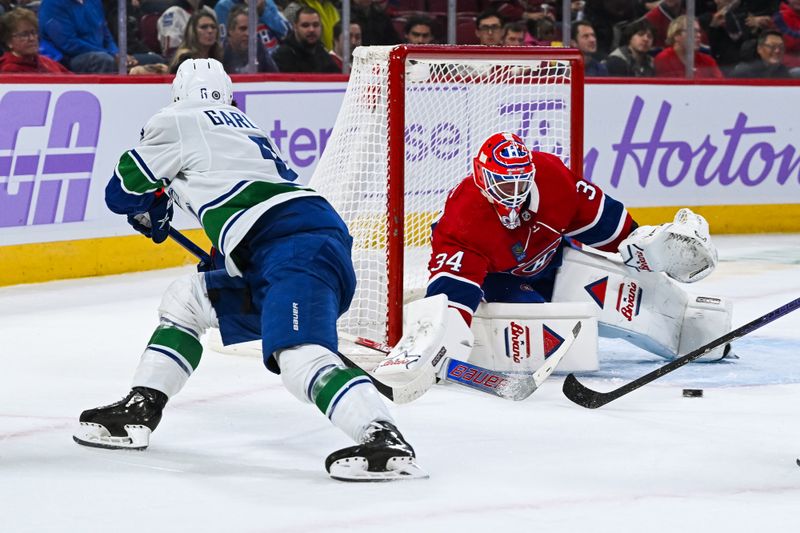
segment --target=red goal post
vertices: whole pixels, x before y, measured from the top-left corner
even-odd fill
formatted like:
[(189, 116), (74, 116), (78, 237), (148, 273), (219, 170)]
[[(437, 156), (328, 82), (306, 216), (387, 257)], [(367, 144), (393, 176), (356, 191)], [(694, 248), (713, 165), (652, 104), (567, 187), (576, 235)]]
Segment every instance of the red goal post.
[(496, 131), (513, 131), (522, 137), (531, 148), (558, 154), (575, 172), (582, 173), (583, 117), (583, 63), (580, 51), (565, 48), (401, 45), (393, 47), (361, 47), (356, 49), (348, 88), (333, 131), (310, 185), (324, 195), (343, 217), (354, 238), (353, 257), (358, 286), (351, 308), (339, 321), (338, 327), (351, 335), (365, 337), (394, 344), (402, 334), (402, 303), (424, 295), (429, 255), (430, 226), (443, 205), (448, 191), (471, 172), (471, 160), (482, 141)]

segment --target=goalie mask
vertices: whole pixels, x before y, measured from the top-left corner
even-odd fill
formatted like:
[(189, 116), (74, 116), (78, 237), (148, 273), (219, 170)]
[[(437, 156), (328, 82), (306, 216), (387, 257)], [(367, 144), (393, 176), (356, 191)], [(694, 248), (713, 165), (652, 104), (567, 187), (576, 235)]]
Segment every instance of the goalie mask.
[(196, 101), (212, 103), (231, 104), (232, 100), (232, 83), (230, 78), (224, 70), (223, 66), (217, 59), (189, 59), (181, 63), (172, 85), (172, 96), (173, 102), (182, 101)]
[(511, 230), (520, 225), (520, 208), (531, 192), (535, 171), (530, 152), (523, 142), (517, 135), (509, 133), (496, 133), (489, 137), (483, 144), (473, 162), (474, 169), (473, 176), (475, 183), (484, 195), (493, 205), (503, 225)]

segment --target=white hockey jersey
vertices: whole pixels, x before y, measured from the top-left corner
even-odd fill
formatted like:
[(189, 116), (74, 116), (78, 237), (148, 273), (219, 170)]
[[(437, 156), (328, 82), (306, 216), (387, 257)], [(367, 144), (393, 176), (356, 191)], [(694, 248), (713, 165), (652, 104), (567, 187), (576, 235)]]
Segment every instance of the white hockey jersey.
[(124, 153), (114, 171), (126, 193), (138, 195), (154, 192), (163, 186), (178, 206), (196, 218), (213, 244), (226, 258), (226, 270), (233, 276), (242, 275), (229, 255), (254, 223), (270, 208), (291, 199), (319, 195), (310, 188), (297, 186), (293, 182), (298, 176), (284, 161), (262, 130), (234, 106), (189, 101), (174, 103), (164, 108), (150, 119), (143, 130), (139, 146)]

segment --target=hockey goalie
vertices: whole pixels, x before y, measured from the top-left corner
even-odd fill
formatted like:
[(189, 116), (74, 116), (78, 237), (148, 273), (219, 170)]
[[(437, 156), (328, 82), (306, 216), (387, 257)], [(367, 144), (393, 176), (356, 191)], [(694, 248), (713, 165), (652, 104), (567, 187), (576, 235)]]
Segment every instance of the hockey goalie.
[[(689, 295), (682, 286), (704, 279), (715, 269), (718, 259), (705, 218), (687, 209), (680, 209), (672, 221), (656, 226), (638, 226), (621, 203), (573, 173), (555, 155), (530, 151), (517, 135), (496, 132), (483, 143), (473, 161), (473, 173), (453, 188), (433, 229), (426, 297), (405, 306), (404, 336), (373, 372), (382, 379), (406, 379), (411, 375), (441, 372), (447, 358), (466, 360), (495, 370), (507, 370), (536, 350), (540, 365), (562, 337), (547, 324), (565, 318), (583, 319), (595, 327), (571, 351), (581, 348), (583, 360), (570, 370), (597, 369), (597, 335), (623, 338), (638, 346), (666, 358), (675, 358), (730, 331), (731, 304), (719, 297)], [(727, 356), (730, 346), (723, 346), (700, 359), (709, 362)]]

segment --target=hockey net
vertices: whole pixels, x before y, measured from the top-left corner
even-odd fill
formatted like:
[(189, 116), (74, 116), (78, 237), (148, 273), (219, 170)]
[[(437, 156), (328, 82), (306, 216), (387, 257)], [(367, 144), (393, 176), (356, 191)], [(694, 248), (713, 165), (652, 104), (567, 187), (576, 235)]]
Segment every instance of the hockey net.
[(357, 276), (357, 289), (350, 310), (339, 319), (338, 328), (348, 334), (391, 343), (397, 342), (402, 330), (402, 303), (425, 295), (431, 226), (443, 206), (449, 189), (471, 173), (472, 157), (479, 146), (492, 132), (509, 131), (519, 134), (532, 149), (558, 154), (572, 169), (580, 169), (583, 87), (582, 63), (577, 51), (565, 49), (420, 46), (357, 47), (347, 91), (330, 139), (309, 185), (324, 195), (344, 218), (354, 239), (353, 260)]

